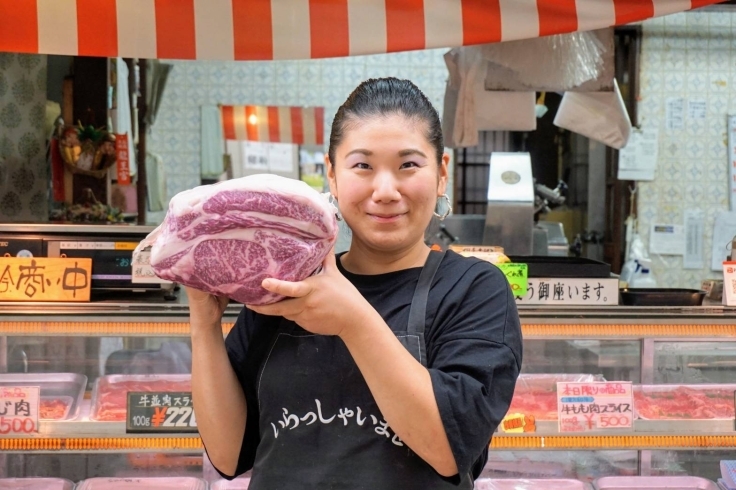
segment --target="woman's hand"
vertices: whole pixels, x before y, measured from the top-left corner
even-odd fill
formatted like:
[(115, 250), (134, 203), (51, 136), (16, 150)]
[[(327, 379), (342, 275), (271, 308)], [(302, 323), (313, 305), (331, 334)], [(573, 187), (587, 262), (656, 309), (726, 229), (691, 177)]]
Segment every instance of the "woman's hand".
[(365, 315), (376, 314), (372, 307), (357, 290), (340, 272), (337, 267), (334, 252), (330, 252), (323, 262), (323, 268), (320, 273), (298, 282), (283, 281), (271, 278), (263, 280), (262, 287), (269, 291), (289, 298), (273, 304), (257, 306), (245, 305), (250, 309), (260, 314), (283, 317), (296, 323), (309, 332), (321, 335), (343, 335)]
[(185, 287), (188, 300), (190, 315), (190, 324), (192, 329), (213, 328), (221, 328), (221, 320), (229, 301), (227, 297), (221, 297), (189, 287)]

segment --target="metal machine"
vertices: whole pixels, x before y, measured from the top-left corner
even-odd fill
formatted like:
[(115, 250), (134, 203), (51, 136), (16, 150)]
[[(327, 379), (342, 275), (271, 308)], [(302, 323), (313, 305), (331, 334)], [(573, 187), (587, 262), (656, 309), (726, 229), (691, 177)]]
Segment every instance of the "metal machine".
[(549, 211), (550, 207), (563, 204), (565, 200), (563, 193), (566, 188), (564, 182), (560, 182), (557, 188), (552, 189), (534, 181), (529, 153), (508, 153), (496, 152), (491, 155), (490, 163), (488, 193), (488, 207), (485, 215), (450, 215), (439, 225), (439, 229), (430, 231), (440, 240), (449, 245), (452, 242), (465, 245), (488, 245), (501, 246), (507, 254), (520, 255), (543, 255), (568, 256), (569, 245), (563, 231), (561, 223), (539, 221), (539, 216)]

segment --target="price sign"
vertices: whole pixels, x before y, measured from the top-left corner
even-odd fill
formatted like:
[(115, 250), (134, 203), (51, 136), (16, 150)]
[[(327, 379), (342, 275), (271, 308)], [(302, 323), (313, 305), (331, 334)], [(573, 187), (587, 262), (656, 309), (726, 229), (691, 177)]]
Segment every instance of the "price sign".
[(131, 282), (135, 284), (169, 284), (172, 282), (157, 277), (150, 263), (151, 247), (140, 250), (135, 250), (132, 256), (132, 278)]
[(131, 184), (130, 171), (130, 156), (129, 139), (127, 134), (116, 134), (115, 137), (116, 162), (117, 166), (117, 180), (119, 185), (127, 185)]
[(32, 387), (24, 387), (15, 386), (11, 387), (0, 387), (0, 435), (8, 435), (27, 434), (38, 432), (39, 403), (40, 397), (40, 387), (36, 386)]
[(68, 301), (85, 302), (90, 300), (91, 259), (86, 258), (0, 257), (0, 301)]
[(504, 274), (509, 282), (513, 295), (517, 297), (523, 297), (527, 295), (528, 281), (527, 277), (528, 275), (528, 268), (527, 264), (519, 263), (503, 263), (496, 265)]
[(624, 429), (632, 427), (634, 414), (633, 405), (632, 386), (631, 382), (595, 382), (583, 383), (557, 382), (558, 426), (560, 432), (584, 432), (605, 429)]
[(535, 417), (532, 415), (527, 415), (519, 413), (515, 413), (511, 414), (507, 414), (502, 421), (499, 427), (504, 433), (521, 433), (536, 432), (536, 428)]
[(192, 403), (192, 396), (190, 392), (129, 392), (127, 400), (127, 414), (126, 433), (144, 433), (197, 432), (197, 426)]

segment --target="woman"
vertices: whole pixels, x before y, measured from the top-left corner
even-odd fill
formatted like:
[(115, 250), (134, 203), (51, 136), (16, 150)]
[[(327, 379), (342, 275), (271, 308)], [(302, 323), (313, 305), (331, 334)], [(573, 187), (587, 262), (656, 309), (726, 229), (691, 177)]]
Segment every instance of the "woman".
[(426, 97), (409, 81), (391, 78), (365, 81), (353, 92), (335, 115), (326, 162), (330, 189), (353, 236), (348, 253), (326, 258), (321, 273), (296, 284), (267, 278), (262, 287), (290, 298), (274, 305), (246, 307), (223, 343), (220, 320), (226, 300), (189, 290), (193, 352), (193, 396), (200, 433), (212, 463), (228, 479), (253, 468), (251, 489), (418, 489), (471, 488), (484, 464), (491, 435), (508, 409), (521, 364), (521, 334), (516, 306), (505, 277), (491, 264), (452, 253), (429, 252), (423, 236), (438, 203), (445, 199), (449, 156), (444, 154), (439, 116)]

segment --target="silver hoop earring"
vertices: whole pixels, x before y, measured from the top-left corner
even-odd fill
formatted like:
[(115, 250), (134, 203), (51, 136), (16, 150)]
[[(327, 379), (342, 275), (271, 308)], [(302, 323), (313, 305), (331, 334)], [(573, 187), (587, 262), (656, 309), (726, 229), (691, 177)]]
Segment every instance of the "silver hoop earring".
[(339, 211), (339, 204), (337, 200), (332, 194), (328, 192), (327, 194), (329, 203), (334, 206), (335, 210), (335, 216), (337, 220), (338, 221), (342, 221), (342, 217)]
[[(440, 221), (444, 220), (446, 217), (452, 213), (452, 208), (450, 199), (447, 194), (443, 194), (442, 196), (438, 197), (437, 202), (435, 209), (434, 214)], [(446, 210), (441, 214), (437, 213), (437, 208), (439, 208), (440, 202), (442, 200), (444, 200), (446, 204)]]

